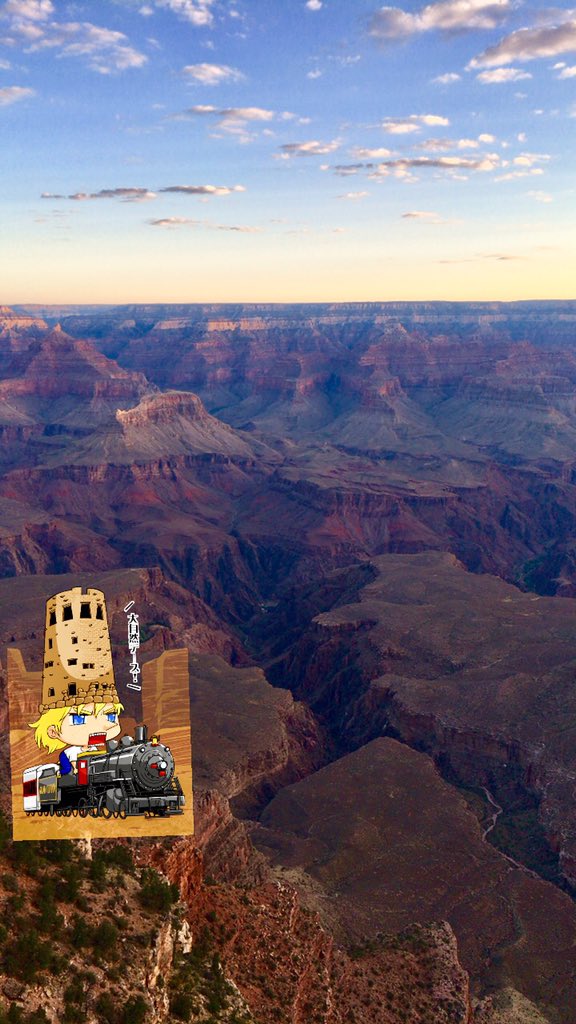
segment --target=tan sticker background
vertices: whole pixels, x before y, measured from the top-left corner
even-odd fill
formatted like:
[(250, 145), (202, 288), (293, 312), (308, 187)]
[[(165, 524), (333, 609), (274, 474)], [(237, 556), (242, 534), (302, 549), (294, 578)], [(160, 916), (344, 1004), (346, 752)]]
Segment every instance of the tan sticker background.
[[(9, 647), (7, 654), (7, 668), (10, 721), (10, 741), (13, 835), (14, 840), (97, 838), (128, 836), (148, 836), (193, 835), (191, 738), (188, 661), (188, 649), (169, 650), (142, 666), (142, 722), (148, 726), (148, 736), (158, 734), (162, 743), (170, 747), (175, 760), (176, 773), (187, 800), (183, 812), (165, 817), (128, 816), (124, 819), (87, 817), (27, 816), (23, 809), (22, 788), (22, 771), (29, 766), (56, 761), (57, 756), (38, 749), (30, 723), (37, 719), (39, 696), (42, 690), (42, 672), (27, 672), (20, 650)], [(136, 721), (124, 712), (120, 717), (122, 729), (118, 739), (125, 735), (134, 735)]]

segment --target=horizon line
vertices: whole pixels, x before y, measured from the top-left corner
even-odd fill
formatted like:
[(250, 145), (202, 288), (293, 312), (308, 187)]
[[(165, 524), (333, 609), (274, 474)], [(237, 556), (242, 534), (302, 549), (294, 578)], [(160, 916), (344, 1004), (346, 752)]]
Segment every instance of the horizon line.
[(370, 305), (376, 306), (397, 305), (415, 305), (419, 304), (438, 305), (448, 304), (461, 306), (470, 305), (524, 305), (532, 303), (576, 303), (576, 296), (574, 297), (496, 299), (492, 298), (474, 299), (427, 298), (409, 299), (368, 299), (266, 300), (209, 300), (165, 300), (159, 299), (151, 300), (97, 301), (1, 301), (0, 306), (12, 310), (26, 308), (86, 307), (106, 309), (129, 306), (189, 306), (193, 307), (212, 306), (254, 306), (258, 307), (321, 306), (347, 306)]

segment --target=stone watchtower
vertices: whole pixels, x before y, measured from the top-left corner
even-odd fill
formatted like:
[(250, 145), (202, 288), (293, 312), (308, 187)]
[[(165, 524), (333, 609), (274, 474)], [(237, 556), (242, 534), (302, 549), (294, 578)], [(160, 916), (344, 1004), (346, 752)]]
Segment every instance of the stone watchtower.
[(50, 709), (94, 702), (119, 702), (115, 684), (104, 594), (98, 590), (89, 588), (84, 594), (80, 586), (55, 595), (48, 599), (46, 606), (42, 699), (39, 709), (41, 714)]

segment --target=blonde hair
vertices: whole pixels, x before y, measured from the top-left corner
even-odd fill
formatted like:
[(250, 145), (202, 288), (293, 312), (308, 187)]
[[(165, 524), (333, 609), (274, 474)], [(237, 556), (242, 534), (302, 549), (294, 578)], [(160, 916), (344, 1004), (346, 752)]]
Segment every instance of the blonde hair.
[(120, 702), (94, 702), (82, 703), (76, 706), (67, 706), (59, 708), (51, 709), (43, 713), (35, 723), (29, 723), (31, 728), (35, 728), (35, 741), (38, 747), (45, 747), (50, 754), (67, 746), (66, 742), (57, 738), (53, 738), (48, 735), (48, 729), (53, 726), (60, 730), (65, 718), (70, 714), (90, 714), (99, 715), (107, 709), (119, 714), (125, 709)]

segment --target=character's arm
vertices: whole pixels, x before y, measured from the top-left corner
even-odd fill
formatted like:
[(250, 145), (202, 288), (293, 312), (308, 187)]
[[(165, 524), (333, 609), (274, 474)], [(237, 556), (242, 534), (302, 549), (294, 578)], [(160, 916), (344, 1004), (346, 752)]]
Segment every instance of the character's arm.
[(62, 775), (70, 774), (73, 770), (73, 765), (68, 756), (65, 750), (62, 750), (59, 755), (60, 771)]

